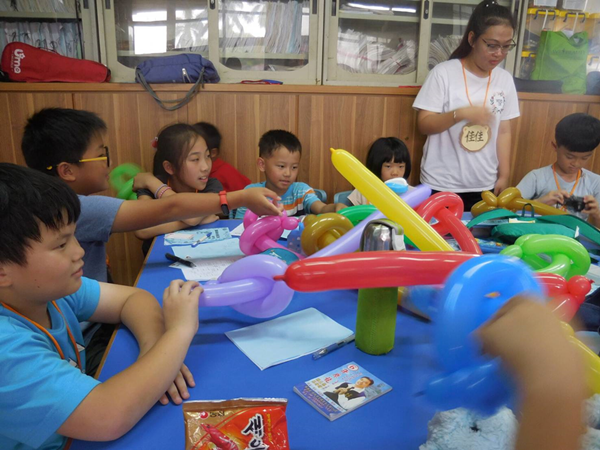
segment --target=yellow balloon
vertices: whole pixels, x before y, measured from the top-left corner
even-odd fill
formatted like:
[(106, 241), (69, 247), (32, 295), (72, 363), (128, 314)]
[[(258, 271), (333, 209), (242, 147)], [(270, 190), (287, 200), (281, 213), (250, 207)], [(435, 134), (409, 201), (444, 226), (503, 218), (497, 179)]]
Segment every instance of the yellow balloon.
[(596, 394), (600, 394), (600, 357), (582, 342), (574, 336), (574, 332), (570, 325), (564, 322), (560, 323), (567, 335), (568, 340), (580, 351), (583, 358), (586, 369), (586, 379), (589, 389)]
[(422, 251), (453, 251), (452, 247), (425, 221), (409, 206), (356, 158), (345, 150), (331, 148), (333, 164), (342, 175), (388, 218), (394, 221), (403, 227), (406, 236)]
[(474, 205), (471, 210), (473, 218), (483, 213), (499, 208), (508, 209), (514, 211), (520, 211), (524, 208), (532, 208), (536, 214), (547, 215), (563, 215), (567, 213), (558, 209), (535, 200), (531, 200), (523, 199), (519, 190), (514, 187), (508, 187), (497, 196), (490, 191), (486, 191), (482, 192), (482, 200)]

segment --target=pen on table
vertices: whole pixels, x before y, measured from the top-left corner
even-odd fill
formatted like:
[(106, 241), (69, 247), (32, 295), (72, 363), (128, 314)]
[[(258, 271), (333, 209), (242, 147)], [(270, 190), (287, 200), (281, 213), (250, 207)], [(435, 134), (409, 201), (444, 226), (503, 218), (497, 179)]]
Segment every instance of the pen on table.
[(345, 339), (323, 348), (317, 351), (312, 355), (313, 359), (318, 359), (325, 355), (330, 353), (351, 342), (355, 340), (355, 335), (353, 334)]
[(169, 253), (165, 253), (165, 257), (170, 260), (174, 262), (180, 263), (191, 268), (193, 268), (197, 266), (191, 261), (181, 258)]

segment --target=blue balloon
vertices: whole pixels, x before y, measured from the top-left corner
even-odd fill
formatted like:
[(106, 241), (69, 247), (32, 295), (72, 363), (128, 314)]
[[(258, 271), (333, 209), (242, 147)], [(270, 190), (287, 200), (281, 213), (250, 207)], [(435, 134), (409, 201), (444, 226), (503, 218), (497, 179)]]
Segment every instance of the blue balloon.
[(430, 382), (426, 389), (426, 396), (440, 408), (448, 409), (464, 407), (488, 414), (496, 412), (498, 408), (508, 403), (514, 390), (510, 379), (502, 369), (499, 360), (483, 356), (480, 343), (473, 332), (492, 317), (508, 300), (519, 294), (532, 294), (542, 299), (543, 290), (534, 277), (532, 271), (520, 260), (502, 255), (485, 255), (467, 261), (457, 268), (449, 277), (439, 297), (439, 307), (434, 319), (435, 325), (435, 345), (444, 373)]

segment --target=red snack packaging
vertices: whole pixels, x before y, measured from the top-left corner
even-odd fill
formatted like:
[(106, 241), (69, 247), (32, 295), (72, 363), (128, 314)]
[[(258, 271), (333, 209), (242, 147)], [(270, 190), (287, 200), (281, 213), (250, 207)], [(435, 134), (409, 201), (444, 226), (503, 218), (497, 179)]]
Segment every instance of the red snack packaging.
[(250, 399), (242, 398), (230, 400), (200, 401), (185, 402), (183, 406), (186, 434), (186, 450), (244, 450), (248, 449), (259, 450), (289, 450), (286, 414), (287, 399)]

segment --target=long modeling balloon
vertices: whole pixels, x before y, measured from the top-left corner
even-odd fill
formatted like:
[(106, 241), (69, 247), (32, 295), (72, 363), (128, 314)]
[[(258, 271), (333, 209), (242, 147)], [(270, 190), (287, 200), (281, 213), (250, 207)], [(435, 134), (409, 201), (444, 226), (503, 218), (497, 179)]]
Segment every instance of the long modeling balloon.
[(482, 200), (474, 205), (471, 209), (473, 218), (485, 212), (493, 210), (498, 208), (502, 208), (514, 211), (520, 211), (526, 208), (533, 208), (533, 213), (543, 215), (563, 215), (567, 213), (558, 209), (535, 200), (531, 200), (523, 199), (519, 190), (514, 187), (509, 187), (496, 197), (491, 191), (484, 191), (482, 194)]
[(331, 149), (332, 155), (332, 161), (337, 170), (374, 205), (388, 218), (394, 221), (403, 227), (405, 233), (417, 247), (423, 251), (453, 251), (452, 247), (400, 197), (395, 194), (389, 187), (350, 153), (341, 149)]
[(137, 195), (133, 191), (133, 184), (135, 176), (142, 171), (141, 168), (134, 164), (130, 163), (124, 163), (114, 168), (109, 175), (109, 180), (112, 187), (117, 193), (118, 198), (126, 200), (133, 200), (137, 199)]
[(317, 216), (312, 214), (306, 216), (303, 222), (305, 228), (301, 236), (301, 243), (303, 251), (307, 255), (311, 255), (333, 243), (353, 228), (352, 222), (344, 216), (336, 213), (325, 213)]
[(309, 258), (292, 263), (286, 270), (284, 275), (277, 276), (275, 280), (283, 280), (294, 290), (304, 292), (313, 292), (337, 289), (350, 289), (442, 284), (452, 270), (471, 258), (479, 256), (478, 254), (459, 252), (424, 252), (372, 251), (338, 255), (321, 258)]
[[(240, 248), (243, 253), (247, 255), (258, 254), (270, 248), (286, 248), (276, 242), (282, 235), (284, 230), (294, 230), (298, 225), (299, 219), (292, 217), (287, 217), (285, 210), (281, 216), (270, 216), (259, 218), (255, 213), (248, 209), (244, 216), (244, 231), (240, 237)], [(296, 253), (299, 258), (304, 258), (300, 254)]]
[[(567, 280), (576, 275), (584, 275), (588, 272), (591, 262), (589, 254), (587, 250), (581, 243), (574, 239), (563, 235), (540, 235), (530, 234), (519, 237), (513, 245), (507, 247), (500, 252), (501, 254), (521, 258), (539, 272), (554, 273), (564, 276)], [(538, 256), (540, 254), (545, 254), (551, 257), (551, 262), (547, 262)]]
[(417, 212), (428, 224), (434, 217), (438, 222), (432, 225), (433, 229), (441, 235), (451, 234), (456, 240), (462, 251), (483, 254), (471, 231), (463, 224), (461, 220), (464, 210), (464, 205), (462, 200), (457, 194), (449, 192), (441, 192), (432, 196), (424, 202), (418, 207)]
[[(370, 220), (376, 220), (385, 217), (381, 212), (376, 211), (335, 242), (321, 250), (311, 256), (311, 258), (316, 258), (355, 252), (359, 249), (361, 237), (365, 227)], [(428, 198), (431, 194), (431, 189), (425, 185), (420, 185), (402, 195), (402, 198), (410, 208), (415, 208)]]
[(273, 280), (277, 276), (283, 274), (287, 268), (287, 264), (277, 258), (266, 255), (251, 255), (235, 262), (227, 268), (215, 283), (206, 284), (200, 298), (199, 307), (231, 306), (239, 312), (252, 317), (261, 318), (267, 318), (279, 314), (289, 305), (294, 293), (284, 282)]
[(435, 326), (434, 334), (438, 357), (444, 370), (444, 374), (432, 380), (427, 387), (426, 395), (438, 407), (445, 409), (461, 407), (492, 413), (509, 400), (512, 390), (509, 380), (501, 368), (499, 359), (491, 359), (482, 355), (481, 347), (473, 332), (493, 316), (498, 309), (511, 298), (520, 293), (530, 293), (541, 299), (543, 295), (541, 288), (526, 265), (517, 259), (496, 255), (485, 255), (466, 262), (456, 269), (448, 279), (440, 296), (441, 302), (434, 319)]

